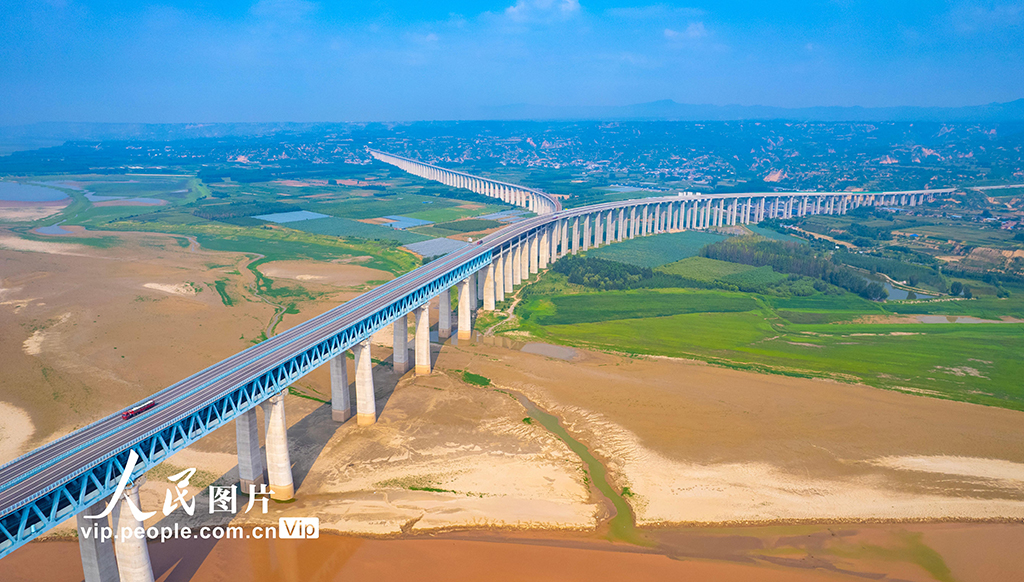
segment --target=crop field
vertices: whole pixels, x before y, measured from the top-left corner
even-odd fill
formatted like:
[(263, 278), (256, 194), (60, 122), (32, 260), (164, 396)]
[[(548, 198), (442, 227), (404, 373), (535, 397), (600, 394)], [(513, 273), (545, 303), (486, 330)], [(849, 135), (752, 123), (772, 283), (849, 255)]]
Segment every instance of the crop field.
[(685, 231), (683, 232), (662, 234), (628, 240), (588, 251), (589, 256), (620, 262), (637, 266), (653, 268), (675, 262), (688, 257), (696, 256), (705, 245), (724, 240), (726, 236), (705, 232)]
[[(632, 353), (694, 358), (734, 368), (805, 377), (819, 377), (938, 397), (1024, 410), (1024, 385), (1018, 380), (1024, 372), (1024, 323), (909, 323), (891, 319), (892, 314), (944, 313), (996, 319), (1006, 315), (1024, 315), (1024, 303), (1015, 290), (1009, 299), (879, 304), (851, 294), (777, 297), (715, 290), (676, 290), (608, 292), (567, 295), (557, 287), (539, 285), (518, 310), (522, 329), (545, 341)], [(874, 316), (879, 323), (861, 323), (866, 316)]]
[(757, 309), (757, 304), (753, 298), (741, 294), (708, 292), (673, 289), (667, 290), (606, 291), (600, 293), (562, 296), (531, 299), (524, 305), (523, 315), (534, 322), (543, 325), (559, 325), (601, 321), (612, 319), (634, 319), (703, 312), (733, 312)]
[(494, 220), (472, 219), (463, 220), (441, 223), (435, 225), (436, 228), (449, 230), (459, 232), (474, 232), (487, 230), (503, 226), (504, 223)]
[(740, 272), (724, 275), (719, 280), (739, 286), (741, 289), (758, 288), (769, 285), (774, 284), (787, 279), (787, 275), (775, 272), (771, 267), (766, 265), (761, 267), (751, 268)]
[(403, 244), (408, 244), (428, 240), (430, 237), (412, 232), (394, 229), (388, 227), (375, 225), (337, 217), (330, 217), (292, 222), (284, 225), (288, 228), (314, 234), (343, 237), (353, 237), (369, 239), (393, 240)]
[(1024, 243), (1012, 240), (1014, 234), (1010, 231), (1002, 230), (994, 227), (988, 228), (982, 228), (966, 225), (954, 225), (936, 225), (915, 227), (907, 229), (901, 229), (901, 232), (914, 233), (942, 240), (951, 240), (961, 242), (969, 245), (1011, 249), (1024, 247)]
[(503, 205), (461, 204), (463, 205), (441, 208), (430, 208), (426, 210), (422, 210), (408, 214), (408, 216), (437, 223), (456, 221), (463, 218), (472, 217), (508, 210), (510, 206)]
[(791, 235), (779, 233), (773, 229), (761, 227), (755, 224), (745, 225), (750, 230), (755, 234), (762, 236), (766, 238), (788, 242), (795, 242), (803, 244), (807, 244), (806, 239)]
[(755, 269), (755, 267), (743, 264), (727, 262), (698, 256), (694, 256), (685, 259), (657, 267), (657, 271), (681, 276), (701, 281), (712, 282), (727, 276), (745, 272)]
[(359, 196), (319, 203), (312, 203), (304, 205), (304, 209), (343, 218), (358, 219), (376, 218), (388, 215), (400, 215), (418, 218), (415, 214), (422, 211), (452, 208), (463, 203), (456, 200), (410, 194), (401, 195), (381, 197), (369, 196)]

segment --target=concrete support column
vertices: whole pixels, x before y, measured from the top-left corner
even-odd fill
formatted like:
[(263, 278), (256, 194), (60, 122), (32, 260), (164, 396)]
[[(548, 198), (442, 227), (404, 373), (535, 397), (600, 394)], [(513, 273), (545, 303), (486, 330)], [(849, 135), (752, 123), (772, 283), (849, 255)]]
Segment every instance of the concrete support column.
[(601, 246), (602, 232), (602, 217), (600, 212), (598, 212), (593, 215), (594, 219), (593, 232), (593, 248), (597, 248)]
[(572, 238), (571, 251), (573, 255), (578, 254), (579, 248), (579, 240), (580, 230), (579, 232), (580, 221), (579, 217), (575, 217), (573, 221), (572, 230)]
[(514, 289), (514, 259), (515, 261), (514, 249), (511, 247), (506, 250), (504, 254), (504, 270), (503, 277), (504, 293), (510, 295), (511, 295)]
[[(329, 360), (329, 367), (331, 382), (331, 389), (332, 419), (336, 422), (344, 422), (351, 418), (351, 410), (349, 384), (347, 370), (347, 364), (346, 351)], [(395, 344), (394, 368), (404, 373), (406, 367), (405, 340), (403, 335), (401, 349), (398, 342), (398, 327), (397, 322), (394, 326)], [(243, 484), (242, 489), (247, 491), (247, 485)], [(401, 322), (404, 324), (404, 317)]]
[(494, 297), (495, 303), (504, 301), (505, 285), (504, 281), (505, 273), (505, 254), (496, 251), (494, 263), (495, 267), (494, 272), (494, 278), (495, 282), (494, 287)]
[(272, 491), (271, 498), (279, 500), (288, 500), (294, 498), (294, 488), (288, 444), (284, 402), (285, 398), (285, 392), (281, 391), (260, 404), (264, 411), (265, 421), (267, 467), (269, 486)]
[(370, 425), (376, 423), (376, 408), (370, 344), (370, 340), (365, 340), (352, 347), (355, 358), (356, 376), (355, 386), (356, 390), (357, 422), (360, 425)]
[(520, 280), (524, 281), (528, 280), (530, 276), (529, 267), (530, 243), (529, 237), (521, 241), (520, 246), (521, 250), (520, 255)]
[(568, 219), (564, 219), (566, 220), (561, 221), (560, 232), (561, 230), (561, 242), (560, 257), (565, 256), (569, 253), (568, 237), (569, 227), (569, 223)]
[(661, 220), (662, 216), (660, 203), (653, 206), (654, 208), (653, 233), (657, 234), (657, 233), (661, 232)]
[(431, 371), (430, 332), (429, 303), (414, 309), (416, 326), (415, 333), (415, 371), (417, 376), (429, 375)]
[(495, 311), (496, 298), (496, 279), (495, 275), (496, 271), (495, 261), (493, 261), (485, 267), (484, 276), (483, 303), (483, 310), (488, 311)]
[(467, 340), (471, 339), (471, 322), (470, 299), (470, 282), (468, 278), (458, 283), (459, 300), (458, 307), (458, 340)]
[(438, 297), (438, 337), (440, 342), (451, 337), (451, 322), (452, 318), (451, 299), (451, 288), (445, 288)]
[(143, 509), (140, 503), (139, 490), (146, 477), (141, 477), (136, 481), (130, 484), (126, 488), (121, 499), (114, 509), (113, 514), (113, 531), (116, 538), (116, 560), (119, 577), (121, 582), (153, 582), (154, 578), (146, 538), (133, 535), (121, 537), (120, 532), (126, 529), (134, 530), (145, 527), (143, 522), (135, 518), (128, 504), (133, 503), (136, 508)]
[(251, 409), (235, 417), (236, 435), (236, 446), (238, 459), (240, 484), (242, 490), (247, 492), (250, 485), (259, 485), (264, 483), (264, 466), (258, 433), (258, 422), (255, 409)]
[(588, 213), (588, 215), (584, 216), (583, 225), (582, 250), (586, 251), (590, 248), (591, 230), (591, 217)]
[(548, 268), (551, 249), (551, 237), (550, 228), (544, 226), (539, 235), (540, 238), (539, 259), (538, 269), (540, 270)]
[(529, 237), (529, 259), (528, 264), (529, 272), (531, 275), (539, 273), (539, 261), (540, 247), (539, 234), (535, 232)]
[(469, 307), (471, 312), (475, 312), (478, 306), (477, 299), (477, 280), (476, 273), (473, 273), (468, 276), (469, 294)]
[(628, 239), (634, 239), (637, 233), (636, 224), (636, 206), (630, 206), (630, 216), (628, 228)]
[(520, 240), (513, 249), (512, 260), (512, 285), (514, 286), (522, 283), (522, 246), (523, 244)]
[[(408, 348), (408, 325), (407, 316), (403, 315), (392, 324), (393, 330), (393, 368), (396, 373), (403, 374), (409, 369)], [(342, 366), (344, 366), (343, 356), (342, 358)], [(346, 379), (346, 393), (347, 391), (347, 377)], [(334, 369), (332, 367), (332, 375)]]
[[(80, 534), (78, 538), (85, 582), (120, 582), (118, 567), (111, 539), (101, 540), (100, 536), (94, 535), (84, 536)], [(91, 506), (86, 510), (76, 515), (77, 531), (90, 530), (96, 525), (101, 529), (109, 526), (109, 517), (98, 519), (87, 519), (85, 515), (97, 515), (104, 511), (108, 500), (104, 499)]]
[(618, 212), (617, 228), (616, 237), (616, 241), (620, 242), (623, 240), (623, 236), (625, 220), (625, 208), (620, 208)]
[(614, 240), (614, 219), (613, 217), (614, 211), (609, 210), (606, 217), (605, 238), (605, 242), (610, 245)]
[(482, 270), (474, 273), (474, 279), (476, 282), (475, 293), (474, 297), (475, 301), (473, 303), (474, 308), (479, 309), (484, 302), (485, 278), (486, 274), (486, 270)]

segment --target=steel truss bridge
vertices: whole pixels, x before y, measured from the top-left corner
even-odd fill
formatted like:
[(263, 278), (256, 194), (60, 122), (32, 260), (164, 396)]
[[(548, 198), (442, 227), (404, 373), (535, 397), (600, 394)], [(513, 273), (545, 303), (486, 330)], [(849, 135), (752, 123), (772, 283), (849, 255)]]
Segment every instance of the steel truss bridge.
[[(564, 254), (640, 236), (684, 229), (701, 229), (756, 222), (766, 218), (825, 213), (840, 214), (861, 205), (894, 205), (915, 206), (953, 189), (894, 192), (774, 192), (699, 195), (694, 193), (612, 202), (564, 210), (556, 197), (540, 191), (451, 170), (371, 149), (373, 157), (425, 178), (473, 191), (534, 211), (537, 215), (515, 223), (475, 243), (395, 279), (310, 320), (236, 354), (144, 399), (158, 402), (153, 410), (125, 422), (118, 412), (64, 436), (0, 467), (0, 558), (115, 492), (132, 450), (139, 458), (131, 477), (132, 481), (180, 450), (279, 393), (306, 374), (461, 283), (474, 279), (479, 285), (484, 310), (489, 309), (518, 283)], [(460, 330), (469, 325), (460, 308)]]

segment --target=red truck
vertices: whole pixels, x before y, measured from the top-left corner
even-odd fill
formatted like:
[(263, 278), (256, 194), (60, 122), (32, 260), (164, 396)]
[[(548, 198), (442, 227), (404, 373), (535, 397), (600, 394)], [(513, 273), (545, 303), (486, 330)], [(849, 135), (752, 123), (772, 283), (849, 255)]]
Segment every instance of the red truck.
[(121, 416), (123, 420), (128, 420), (153, 408), (156, 404), (155, 400), (151, 400), (144, 403), (124, 411)]

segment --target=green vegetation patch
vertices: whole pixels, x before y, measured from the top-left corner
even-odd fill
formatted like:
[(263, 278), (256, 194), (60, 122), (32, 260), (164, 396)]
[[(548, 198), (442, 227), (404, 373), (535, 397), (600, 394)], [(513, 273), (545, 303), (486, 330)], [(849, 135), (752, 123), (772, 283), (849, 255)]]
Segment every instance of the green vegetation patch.
[(716, 260), (698, 256), (693, 256), (685, 259), (657, 267), (656, 271), (683, 276), (692, 279), (709, 282), (715, 281), (727, 276), (749, 271), (756, 268), (748, 265)]
[(463, 370), (462, 377), (463, 382), (477, 386), (488, 387), (491, 383), (490, 379), (481, 375), (476, 374)]
[(547, 298), (532, 298), (524, 303), (516, 312), (523, 319), (542, 325), (564, 325), (589, 322), (605, 322), (614, 320), (662, 317), (688, 313), (741, 312), (758, 309), (757, 302), (751, 297), (736, 293), (712, 291), (673, 290), (610, 291), (594, 294), (559, 296)]
[(698, 255), (701, 248), (709, 244), (724, 240), (725, 236), (707, 232), (685, 231), (677, 233), (669, 233), (627, 240), (588, 251), (588, 256), (644, 267), (653, 268), (675, 262), (685, 258)]
[(331, 217), (291, 222), (284, 225), (289, 228), (314, 234), (342, 237), (350, 237), (374, 240), (393, 240), (403, 244), (409, 244), (429, 240), (430, 237), (415, 233), (338, 217)]
[(504, 224), (496, 220), (476, 219), (460, 220), (435, 224), (436, 228), (444, 229), (463, 233), (468, 232), (474, 232), (487, 230), (499, 227)]

